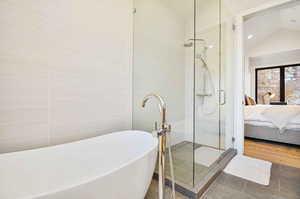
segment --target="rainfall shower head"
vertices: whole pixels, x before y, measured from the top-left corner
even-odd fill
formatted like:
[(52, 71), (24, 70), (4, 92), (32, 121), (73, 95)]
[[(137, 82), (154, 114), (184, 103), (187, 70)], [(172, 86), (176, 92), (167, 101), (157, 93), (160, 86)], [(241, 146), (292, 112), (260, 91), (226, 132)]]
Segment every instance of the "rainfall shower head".
[(203, 39), (189, 39), (187, 43), (184, 43), (184, 47), (191, 47), (195, 44), (193, 43), (197, 41), (203, 42), (205, 47), (206, 47), (206, 41)]
[(193, 46), (193, 42), (188, 42), (190, 43), (184, 43), (184, 47), (192, 47)]

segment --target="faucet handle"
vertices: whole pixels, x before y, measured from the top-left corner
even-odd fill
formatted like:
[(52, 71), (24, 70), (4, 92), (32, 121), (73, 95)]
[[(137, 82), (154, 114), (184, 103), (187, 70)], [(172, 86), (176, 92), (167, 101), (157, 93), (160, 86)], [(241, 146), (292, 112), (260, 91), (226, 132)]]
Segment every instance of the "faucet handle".
[(168, 124), (168, 128), (167, 131), (170, 132), (171, 132), (171, 128), (172, 129), (170, 124)]
[(156, 121), (154, 125), (154, 130), (157, 131), (158, 131), (158, 123)]

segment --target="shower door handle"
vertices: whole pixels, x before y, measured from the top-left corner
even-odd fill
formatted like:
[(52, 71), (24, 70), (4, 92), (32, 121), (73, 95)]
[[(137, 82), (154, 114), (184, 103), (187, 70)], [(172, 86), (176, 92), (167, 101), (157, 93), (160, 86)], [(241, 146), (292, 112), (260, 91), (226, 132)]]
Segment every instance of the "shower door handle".
[(219, 90), (220, 99), (219, 97), (220, 101), (220, 105), (225, 105), (226, 103), (226, 94), (225, 90)]

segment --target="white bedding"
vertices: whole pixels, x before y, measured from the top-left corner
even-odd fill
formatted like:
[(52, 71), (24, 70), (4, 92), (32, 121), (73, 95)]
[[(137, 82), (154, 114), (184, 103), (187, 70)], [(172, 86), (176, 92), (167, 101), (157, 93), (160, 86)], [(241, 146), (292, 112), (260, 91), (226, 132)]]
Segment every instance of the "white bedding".
[[(287, 123), (284, 127), (284, 129), (296, 130), (300, 130), (300, 106), (298, 105), (256, 105), (254, 106), (246, 106), (245, 109), (245, 124), (248, 124), (258, 126), (265, 126), (273, 128), (279, 128), (278, 126), (274, 125), (274, 121), (272, 119), (265, 116), (265, 112), (271, 108), (276, 106), (275, 110), (276, 109), (282, 109), (282, 115), (277, 116), (279, 118), (285, 114), (290, 114), (292, 117), (288, 119)], [(298, 112), (299, 110), (299, 114), (294, 113), (297, 112)], [(294, 112), (292, 114), (289, 112)], [(286, 112), (289, 111), (288, 113)]]
[[(245, 124), (247, 124), (255, 126), (267, 127), (272, 128), (276, 128), (276, 126), (270, 122), (256, 121), (245, 121)], [(288, 124), (285, 129), (289, 130), (293, 130), (300, 131), (300, 124)]]

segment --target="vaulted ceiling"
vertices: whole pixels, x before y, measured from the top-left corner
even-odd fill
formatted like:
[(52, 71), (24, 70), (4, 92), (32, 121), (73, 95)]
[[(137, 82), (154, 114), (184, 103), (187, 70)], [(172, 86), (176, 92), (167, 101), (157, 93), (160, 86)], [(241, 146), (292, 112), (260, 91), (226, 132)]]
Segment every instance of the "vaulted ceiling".
[[(262, 12), (249, 17), (245, 22), (244, 26), (245, 30), (244, 38), (246, 46), (246, 49), (250, 49), (254, 47), (274, 33), (283, 29), (293, 31), (300, 31), (300, 3), (295, 3), (289, 4)], [(252, 35), (251, 39), (247, 38)]]
[(229, 9), (232, 13), (237, 13), (241, 11), (256, 7), (268, 2), (272, 2), (272, 0), (223, 0), (224, 4), (228, 10)]

